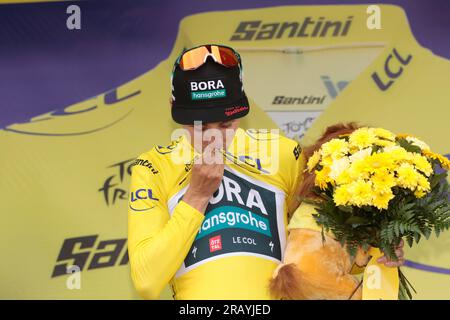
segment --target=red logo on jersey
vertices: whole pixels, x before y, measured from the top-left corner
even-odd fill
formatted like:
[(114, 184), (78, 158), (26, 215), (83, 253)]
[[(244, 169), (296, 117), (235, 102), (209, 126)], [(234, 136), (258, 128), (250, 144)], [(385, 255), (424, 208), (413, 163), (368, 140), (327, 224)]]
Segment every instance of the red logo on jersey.
[(221, 236), (219, 235), (214, 237), (213, 237), (209, 239), (210, 251), (210, 252), (219, 251), (217, 250), (222, 250)]

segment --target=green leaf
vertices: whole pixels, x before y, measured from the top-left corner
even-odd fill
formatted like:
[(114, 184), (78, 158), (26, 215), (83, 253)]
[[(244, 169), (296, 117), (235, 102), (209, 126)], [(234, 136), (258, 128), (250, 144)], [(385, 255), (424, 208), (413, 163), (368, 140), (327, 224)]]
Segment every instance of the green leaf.
[(400, 139), (397, 140), (397, 141), (399, 145), (409, 152), (420, 153), (422, 152), (420, 148), (420, 147), (414, 145), (406, 140), (407, 139), (402, 138)]
[(416, 244), (419, 243), (419, 242), (421, 238), (421, 234), (419, 233), (414, 233), (414, 237)]
[(353, 212), (353, 207), (349, 206), (338, 206), (338, 209), (344, 212), (351, 213)]
[(394, 232), (396, 237), (399, 237), (400, 234), (399, 223), (398, 224), (396, 220), (393, 225)]
[(431, 230), (427, 227), (425, 227), (422, 232), (423, 232), (423, 234), (427, 240), (428, 240), (431, 234)]
[(407, 243), (409, 246), (410, 247), (412, 247), (414, 239), (412, 236), (408, 235), (406, 239)]
[(369, 223), (366, 218), (358, 216), (353, 215), (348, 217), (345, 222), (346, 224), (357, 225), (361, 225)]

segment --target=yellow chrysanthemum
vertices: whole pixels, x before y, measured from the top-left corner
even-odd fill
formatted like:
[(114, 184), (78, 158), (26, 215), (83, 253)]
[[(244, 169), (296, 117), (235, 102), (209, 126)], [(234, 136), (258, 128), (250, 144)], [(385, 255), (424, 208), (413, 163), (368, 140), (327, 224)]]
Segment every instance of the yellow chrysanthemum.
[(376, 135), (374, 134), (373, 129), (364, 127), (356, 130), (349, 136), (349, 142), (350, 146), (355, 147), (359, 149), (363, 149), (368, 147), (372, 145), (376, 139)]
[(398, 176), (397, 180), (397, 184), (401, 187), (406, 188), (413, 190), (417, 187), (418, 181), (420, 174), (415, 170), (413, 166), (407, 163), (402, 163), (398, 169), (396, 170)]
[(341, 185), (350, 183), (353, 179), (351, 177), (349, 173), (349, 170), (345, 170), (339, 174), (335, 180), (336, 184)]
[(349, 158), (351, 162), (355, 162), (354, 161), (363, 159), (371, 155), (372, 152), (372, 148), (370, 147), (358, 151), (352, 154)]
[(443, 169), (450, 170), (450, 160), (443, 156), (437, 153), (432, 152), (428, 150), (422, 150), (422, 154), (426, 156), (427, 158), (437, 160), (439, 161)]
[(333, 158), (330, 156), (324, 156), (326, 157), (322, 157), (320, 161), (320, 165), (322, 165), (324, 167), (329, 167), (331, 166), (333, 162)]
[(399, 161), (406, 160), (410, 159), (411, 155), (409, 152), (408, 152), (402, 147), (395, 145), (393, 146), (388, 146), (384, 148), (383, 149), (383, 153), (388, 154), (390, 158), (395, 161)]
[(422, 191), (427, 193), (429, 192), (431, 188), (429, 180), (424, 176), (420, 174), (418, 177), (417, 184), (417, 189), (415, 190)]
[(389, 204), (389, 202), (393, 197), (394, 199), (394, 195), (390, 189), (389, 191), (383, 192), (375, 192), (373, 195), (373, 205), (379, 209), (381, 210), (383, 209), (387, 209)]
[(330, 170), (328, 167), (324, 167), (323, 169), (319, 171), (317, 169), (315, 172), (316, 175), (315, 180), (315, 185), (319, 187), (319, 188), (323, 190), (326, 189), (327, 185), (327, 184), (331, 182), (331, 178), (330, 180), (329, 175)]
[(312, 156), (308, 159), (307, 166), (308, 171), (310, 172), (315, 168), (318, 163), (320, 159), (320, 153), (317, 151), (315, 151)]
[(342, 205), (347, 205), (352, 197), (352, 194), (349, 189), (348, 185), (343, 185), (336, 188), (333, 195), (333, 199), (335, 203), (337, 206)]
[(348, 157), (342, 157), (342, 158), (334, 160), (330, 167), (330, 173), (329, 175), (331, 179), (335, 181), (337, 178), (339, 176), (350, 167), (350, 161)]
[(376, 139), (374, 142), (375, 145), (383, 147), (394, 146), (396, 145), (395, 142), (389, 140), (381, 139)]
[(407, 139), (405, 138), (410, 137), (413, 135), (402, 133), (401, 134), (397, 134), (396, 137), (399, 139)]
[(423, 173), (427, 176), (430, 176), (433, 171), (432, 167), (430, 163), (427, 159), (427, 158), (419, 154), (415, 153), (414, 153), (411, 158), (412, 163), (415, 167), (417, 169)]
[(348, 170), (348, 171), (350, 178), (354, 180), (359, 179), (364, 179), (369, 177), (369, 173), (367, 169), (368, 168), (365, 159), (358, 159), (353, 162), (350, 166)]
[(415, 191), (414, 192), (414, 196), (417, 198), (421, 198), (425, 196), (426, 194), (427, 193), (421, 190), (417, 190)]
[(381, 128), (374, 128), (373, 131), (376, 136), (380, 138), (389, 140), (393, 141), (395, 140), (395, 136), (391, 131)]
[(389, 154), (385, 153), (375, 153), (364, 159), (364, 162), (366, 166), (366, 170), (373, 173), (377, 170), (386, 169), (390, 169), (392, 168), (394, 164), (394, 160), (393, 159)]
[(387, 170), (386, 169), (382, 169), (380, 170), (376, 170), (373, 175), (371, 179), (373, 186), (374, 191), (379, 192), (390, 192), (392, 187), (396, 184), (394, 175)]
[(349, 187), (349, 191), (352, 195), (351, 200), (350, 198), (349, 203), (355, 205), (359, 207), (365, 205), (372, 205), (372, 192), (373, 194), (372, 187), (370, 181), (367, 181), (360, 179), (349, 184), (348, 189)]
[(360, 151), (361, 150), (357, 147), (352, 145), (349, 145), (349, 154), (352, 155)]
[(343, 139), (333, 139), (326, 143), (325, 143), (321, 146), (321, 150), (320, 152), (323, 158), (324, 157), (330, 156), (335, 159), (339, 158), (348, 153), (349, 149), (348, 142)]

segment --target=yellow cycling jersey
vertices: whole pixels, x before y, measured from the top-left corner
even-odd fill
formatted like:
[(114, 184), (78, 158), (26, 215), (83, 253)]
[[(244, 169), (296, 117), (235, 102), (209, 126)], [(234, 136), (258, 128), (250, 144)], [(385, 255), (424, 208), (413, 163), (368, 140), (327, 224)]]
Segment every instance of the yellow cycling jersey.
[[(132, 171), (128, 215), (128, 241), (132, 278), (136, 288), (142, 297), (156, 300), (168, 282), (172, 285), (175, 299), (270, 299), (268, 285), (275, 267), (282, 261), (286, 240), (288, 212), (292, 212), (296, 202), (295, 192), (301, 179), (303, 160), (298, 143), (290, 139), (273, 133), (238, 129), (225, 154), (225, 169), (221, 185), (211, 198), (204, 215), (181, 200), (189, 185), (190, 171), (194, 152), (187, 137), (183, 135), (167, 147), (158, 146), (143, 154), (135, 161)], [(187, 161), (179, 161), (183, 152), (188, 155)], [(268, 146), (267, 150), (260, 151)]]
[[(232, 47), (240, 53), (244, 64), (244, 86), (251, 103), (250, 114), (242, 119), (242, 126), (248, 128), (281, 128), (286, 136), (301, 138), (304, 145), (314, 142), (326, 126), (343, 121), (358, 121), (361, 125), (380, 126), (398, 133), (412, 134), (426, 141), (434, 151), (448, 155), (448, 100), (450, 84), (450, 62), (421, 47), (413, 37), (405, 14), (401, 7), (390, 5), (378, 5), (381, 11), (381, 28), (370, 29), (367, 25), (374, 15), (367, 12), (368, 5), (328, 5), (324, 6), (283, 6), (244, 10), (206, 12), (186, 17), (181, 20), (177, 37), (170, 55), (153, 69), (114, 89), (61, 109), (36, 116), (28, 121), (12, 124), (0, 131), (0, 142), (3, 151), (0, 157), (0, 192), (7, 201), (0, 202), (0, 210), (5, 217), (0, 225), (0, 250), (6, 258), (0, 266), (0, 296), (22, 299), (133, 299), (137, 297), (131, 282), (126, 247), (126, 213), (131, 159), (175, 130), (167, 102), (170, 97), (170, 76), (174, 61), (183, 49), (206, 43), (218, 43)], [(411, 262), (404, 271), (417, 290), (416, 299), (449, 299), (450, 236), (448, 232), (405, 250), (405, 255)], [(82, 290), (67, 290), (66, 266), (79, 265), (82, 277)], [(291, 226), (298, 221), (302, 227), (317, 228), (302, 206)], [(158, 168), (155, 161), (154, 166), (161, 174), (142, 176), (151, 179), (165, 179), (167, 168)], [(161, 275), (162, 262), (152, 264), (150, 275)], [(163, 225), (169, 220), (163, 215), (155, 215)], [(166, 299), (171, 297), (170, 290), (165, 290), (160, 297)], [(242, 295), (239, 285), (235, 291), (237, 297)], [(153, 228), (142, 227), (152, 236)], [(34, 244), (32, 255), (29, 249), (30, 241)], [(33, 273), (26, 267), (33, 264)], [(152, 289), (150, 282), (141, 281)]]

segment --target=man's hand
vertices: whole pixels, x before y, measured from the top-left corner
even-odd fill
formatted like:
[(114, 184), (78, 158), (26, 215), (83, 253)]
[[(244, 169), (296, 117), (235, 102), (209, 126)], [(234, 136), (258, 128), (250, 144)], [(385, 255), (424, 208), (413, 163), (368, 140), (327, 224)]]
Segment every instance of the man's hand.
[(210, 198), (219, 187), (224, 173), (224, 164), (223, 157), (219, 150), (212, 148), (196, 159), (192, 168), (192, 173), (188, 189), (183, 197), (183, 201), (199, 211), (204, 213)]
[(385, 266), (390, 267), (398, 267), (403, 266), (405, 262), (403, 249), (404, 243), (402, 239), (398, 247), (396, 247), (395, 253), (398, 259), (397, 261), (390, 260), (387, 256), (383, 256), (376, 261), (379, 263), (383, 263)]

